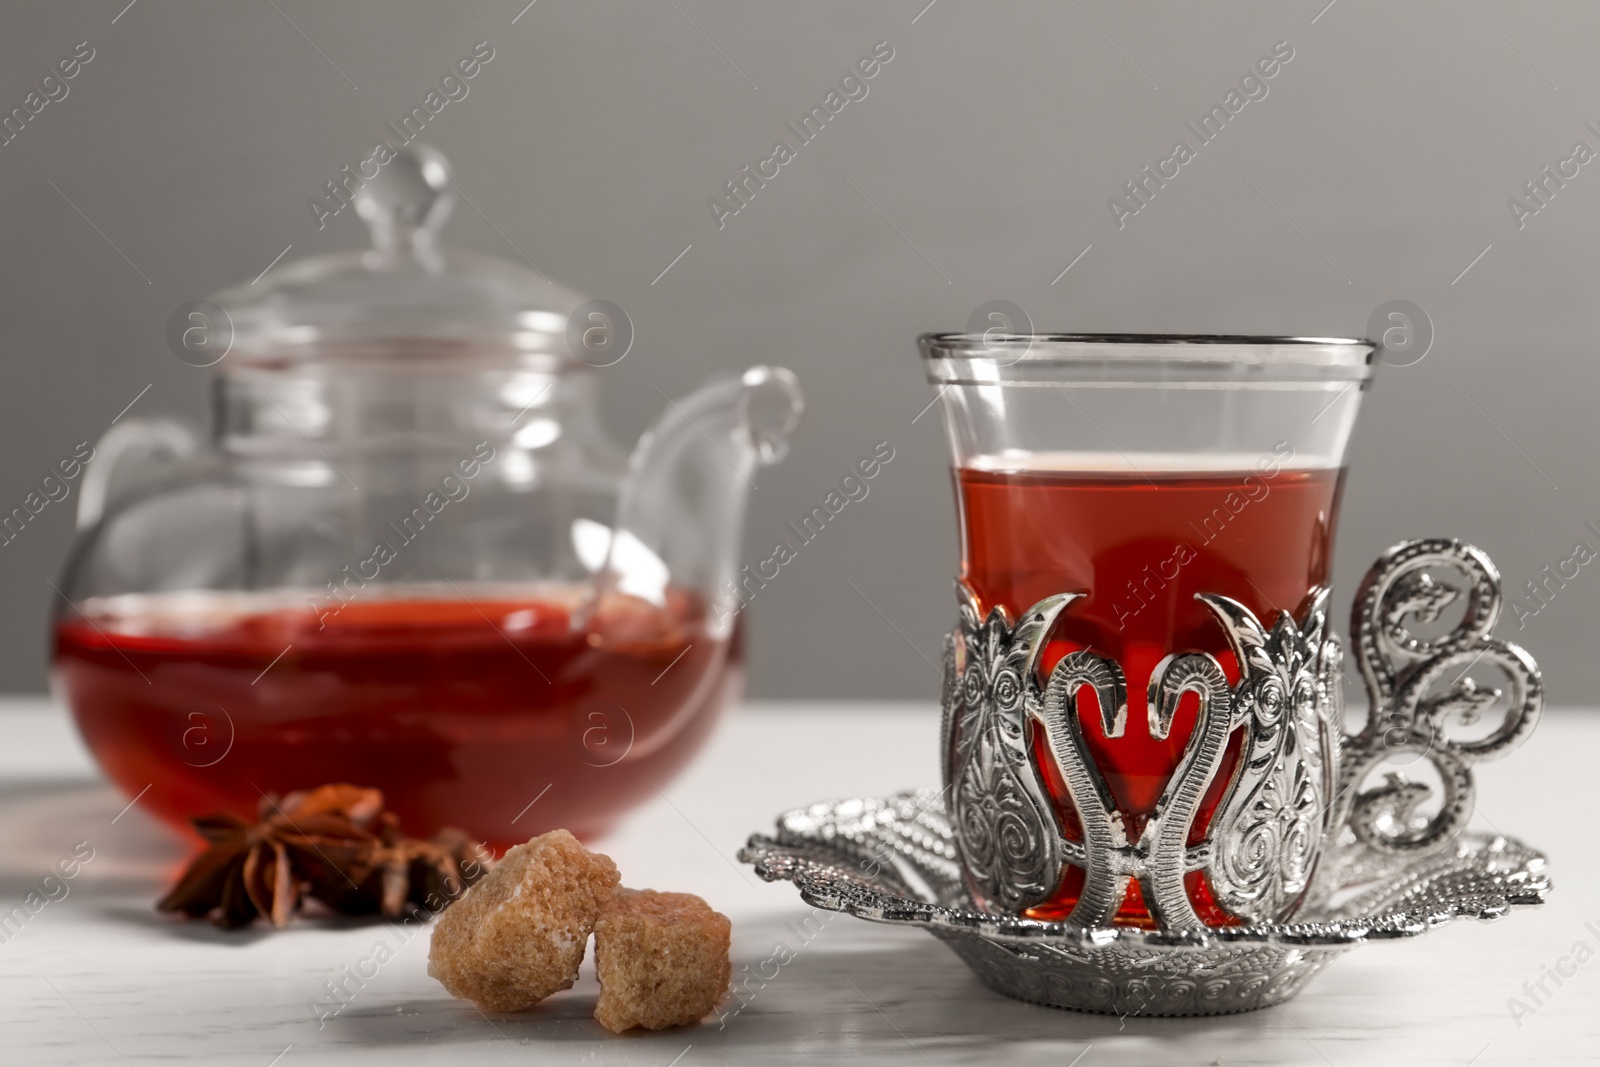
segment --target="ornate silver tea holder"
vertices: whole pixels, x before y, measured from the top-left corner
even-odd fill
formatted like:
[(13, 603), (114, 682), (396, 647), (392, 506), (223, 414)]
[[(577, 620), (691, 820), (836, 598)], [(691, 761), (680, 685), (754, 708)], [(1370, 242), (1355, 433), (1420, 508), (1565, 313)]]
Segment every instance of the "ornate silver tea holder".
[[(1370, 701), (1364, 728), (1344, 736), (1340, 646), (1319, 599), (1298, 625), (1284, 613), (1269, 630), (1237, 601), (1200, 595), (1228, 636), (1241, 678), (1231, 686), (1217, 659), (1201, 652), (1169, 656), (1152, 674), (1148, 703), (1151, 736), (1167, 737), (1181, 695), (1196, 693), (1200, 712), (1182, 758), (1137, 839), (1131, 837), (1085, 741), (1077, 703), (1086, 689), (1094, 693), (1104, 737), (1122, 737), (1127, 721), (1126, 684), (1116, 662), (1086, 651), (1067, 655), (1041, 687), (1036, 670), (1048, 630), (1077, 594), (1049, 597), (1013, 623), (1002, 607), (981, 618), (975, 600), (963, 589), (960, 629), (947, 640), (943, 705), (944, 788), (817, 804), (781, 815), (774, 836), (753, 835), (739, 855), (765, 879), (793, 881), (808, 904), (879, 922), (923, 927), (948, 944), (989, 988), (1017, 999), (1083, 1011), (1160, 1016), (1224, 1014), (1283, 1003), (1337, 955), (1366, 940), (1411, 937), (1458, 918), (1497, 919), (1514, 907), (1542, 904), (1551, 888), (1544, 855), (1517, 840), (1465, 830), (1473, 807), (1473, 764), (1506, 755), (1532, 732), (1543, 704), (1539, 668), (1523, 649), (1490, 636), (1501, 607), (1500, 576), (1483, 552), (1454, 540), (1421, 540), (1392, 547), (1369, 570), (1352, 608), (1351, 637)], [(1070, 796), (1082, 833), (1069, 839), (1030, 752), (1036, 726)], [(1234, 732), (1244, 728), (1234, 771), (1200, 844), (1189, 844), (1193, 824)], [(1076, 903), (1060, 922), (1024, 914), (1054, 896), (1069, 865), (1085, 872)], [(1206, 926), (1195, 910), (1184, 881), (1199, 871), (1215, 901), (1238, 925)], [(1111, 925), (1131, 879), (1136, 879), (1155, 928)], [(1400, 753), (1432, 765), (1439, 787), (1390, 772), (1375, 786), (1366, 783)], [(1504, 716), (1494, 729), (1471, 739), (1452, 738), (1447, 729), (1473, 726), (1498, 704)], [(1450, 632), (1431, 638), (1413, 634), (1459, 605), (1463, 617)], [(1486, 663), (1505, 675), (1509, 690), (1479, 686), (1468, 673)]]

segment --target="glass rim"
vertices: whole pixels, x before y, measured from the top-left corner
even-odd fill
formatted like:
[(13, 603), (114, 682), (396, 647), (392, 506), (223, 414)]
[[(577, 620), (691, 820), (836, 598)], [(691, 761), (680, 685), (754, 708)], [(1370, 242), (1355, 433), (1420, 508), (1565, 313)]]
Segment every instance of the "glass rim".
[(917, 340), (930, 383), (943, 384), (1045, 384), (1051, 381), (1100, 382), (1123, 380), (1132, 384), (1286, 382), (1314, 383), (1367, 381), (1375, 371), (1377, 343), (1359, 338), (1213, 334), (1106, 333), (1105, 334), (960, 332), (922, 334)]

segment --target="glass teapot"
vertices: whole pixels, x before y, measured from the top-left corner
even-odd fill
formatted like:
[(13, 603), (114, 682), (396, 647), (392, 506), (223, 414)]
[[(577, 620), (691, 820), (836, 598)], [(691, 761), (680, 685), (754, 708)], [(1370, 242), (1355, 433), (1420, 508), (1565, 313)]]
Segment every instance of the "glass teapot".
[(352, 196), (374, 247), (280, 266), (195, 314), (184, 343), (217, 362), (209, 443), (177, 423), (124, 421), (107, 433), (83, 479), (77, 541), (65, 569), (54, 627), (53, 681), (101, 767), (130, 796), (173, 823), (218, 809), (253, 814), (262, 796), (341, 780), (379, 788), (412, 834), (454, 824), (499, 849), (554, 827), (598, 835), (686, 763), (741, 680), (737, 613), (717, 608), (736, 578), (740, 527), (754, 472), (783, 458), (803, 405), (794, 375), (770, 366), (714, 378), (667, 408), (626, 458), (596, 420), (596, 368), (627, 354), (615, 306), (594, 304), (516, 264), (438, 247), (437, 234), (453, 202), (449, 165), (438, 152), (413, 144)]

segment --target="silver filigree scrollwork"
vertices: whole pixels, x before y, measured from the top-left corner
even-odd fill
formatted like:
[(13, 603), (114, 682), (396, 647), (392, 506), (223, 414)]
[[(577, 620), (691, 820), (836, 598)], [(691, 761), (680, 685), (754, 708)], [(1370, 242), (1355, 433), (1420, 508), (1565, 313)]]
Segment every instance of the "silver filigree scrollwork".
[(1060, 611), (1081, 593), (1049, 597), (1024, 613), (1014, 627), (1004, 607), (996, 607), (983, 618), (976, 598), (964, 586), (960, 588), (961, 628), (946, 648), (943, 749), (946, 788), (967, 884), (976, 904), (985, 910), (1014, 915), (1049, 898), (1060, 882), (1065, 851), (1055, 809), (1032, 758), (1029, 687), (1045, 645), (1044, 638)]
[[(1329, 889), (1315, 877), (1322, 854), (1337, 849), (1344, 870), (1368, 869), (1377, 877), (1397, 864), (1447, 848), (1465, 828), (1473, 803), (1472, 764), (1507, 754), (1533, 730), (1543, 703), (1538, 667), (1521, 647), (1490, 637), (1501, 607), (1499, 576), (1484, 553), (1451, 539), (1398, 544), (1378, 560), (1359, 589), (1350, 632), (1371, 705), (1364, 729), (1346, 738), (1342, 732), (1341, 645), (1328, 628), (1325, 592), (1318, 595), (1299, 624), (1285, 612), (1267, 629), (1245, 606), (1224, 596), (1197, 594), (1224, 632), (1240, 673), (1232, 687), (1215, 657), (1193, 652), (1168, 656), (1151, 675), (1147, 697), (1149, 736), (1166, 738), (1182, 695), (1197, 693), (1200, 710), (1184, 754), (1136, 841), (1094, 759), (1084, 733), (1082, 698), (1092, 691), (1106, 739), (1123, 737), (1127, 726), (1126, 678), (1116, 662), (1085, 649), (1065, 655), (1042, 686), (1036, 671), (1052, 624), (1081, 593), (1060, 594), (1035, 604), (1014, 627), (1001, 607), (983, 617), (971, 591), (962, 586), (961, 627), (947, 645), (944, 730), (946, 775), (960, 856), (975, 904), (990, 913), (1016, 915), (1051, 898), (1067, 865), (1082, 867), (1085, 881), (1066, 923), (1079, 928), (1112, 925), (1132, 878), (1159, 926), (1179, 932), (1203, 926), (1185, 890), (1185, 875), (1201, 870), (1219, 907), (1245, 924), (1283, 922)], [(1435, 813), (1421, 814), (1432, 788), (1392, 773), (1376, 788), (1363, 787), (1385, 762), (1404, 752), (1431, 763), (1443, 787)], [(1239, 755), (1202, 842), (1189, 844), (1199, 809), (1237, 732)], [(1082, 829), (1082, 841), (1066, 838), (1038, 760), (1059, 774)], [(1500, 721), (1480, 738), (1449, 737), (1453, 721), (1469, 725), (1503, 703)], [(1418, 637), (1411, 628), (1438, 623), (1458, 602), (1463, 618), (1442, 637)], [(1495, 668), (1509, 680), (1508, 691), (1479, 685), (1468, 673), (1481, 665)]]
[(941, 792), (931, 788), (889, 797), (840, 800), (815, 804), (780, 815), (774, 836), (753, 835), (740, 855), (766, 880), (791, 880), (809, 905), (891, 925), (925, 929), (948, 944), (990, 988), (1012, 997), (1062, 1008), (1138, 1016), (1202, 1016), (1251, 1010), (1286, 1001), (1335, 957), (1368, 941), (1418, 938), (1456, 919), (1490, 920), (1545, 901), (1551, 889), (1544, 855), (1517, 840), (1468, 831), (1451, 850), (1418, 857), (1375, 879), (1352, 853), (1333, 854), (1318, 865), (1314, 880), (1332, 886), (1345, 901), (1335, 908), (1311, 900), (1292, 922), (1177, 932), (1130, 927), (1086, 928), (1053, 921), (1005, 916), (973, 910), (957, 861), (956, 835)]
[[(1092, 691), (1105, 738), (1125, 736), (1128, 714), (1125, 674), (1114, 661), (1084, 649), (1063, 656), (1042, 688), (1036, 674), (1053, 622), (1081, 593), (1052, 596), (1031, 607), (1015, 625), (1001, 607), (983, 616), (971, 591), (961, 586), (961, 626), (946, 642), (943, 726), (945, 789), (813, 805), (781, 817), (777, 838), (754, 836), (741, 854), (765, 879), (791, 879), (809, 904), (884, 923), (924, 927), (949, 944), (988, 986), (1006, 995), (1053, 1006), (1126, 1015), (1207, 1015), (1255, 1009), (1286, 1000), (1335, 956), (1367, 940), (1419, 936), (1455, 918), (1491, 919), (1546, 900), (1551, 884), (1543, 854), (1511, 838), (1463, 831), (1473, 802), (1471, 764), (1507, 754), (1533, 730), (1543, 703), (1538, 667), (1521, 647), (1489, 637), (1500, 610), (1499, 576), (1481, 551), (1452, 540), (1403, 542), (1378, 559), (1357, 595), (1350, 632), (1372, 705), (1361, 733), (1342, 737), (1341, 651), (1318, 596), (1299, 625), (1282, 613), (1269, 631), (1244, 606), (1220, 596), (1199, 596), (1225, 632), (1240, 673), (1234, 686), (1215, 657), (1190, 651), (1169, 656), (1154, 670), (1147, 693), (1148, 731), (1157, 740), (1169, 736), (1183, 695), (1197, 693), (1200, 709), (1182, 758), (1135, 843), (1085, 740), (1082, 699)], [(1392, 775), (1382, 787), (1361, 789), (1387, 758), (1406, 751), (1431, 762), (1445, 786), (1437, 814), (1419, 814), (1430, 788)], [(1188, 844), (1197, 814), (1237, 732), (1240, 754), (1202, 843)], [(1070, 915), (1058, 921), (1023, 914), (1056, 893), (1067, 865), (1084, 868), (1085, 884)], [(1214, 899), (1243, 924), (1205, 927), (1186, 895), (1185, 874), (1204, 871)], [(1067, 838), (1035, 754), (1058, 771), (1083, 830), (1081, 842)], [(1115, 925), (1117, 910), (1135, 877), (1158, 929)], [(1503, 716), (1482, 738), (1449, 739), (1446, 720), (1476, 721), (1503, 700)], [(1461, 622), (1440, 638), (1417, 637), (1410, 627), (1438, 623), (1465, 595)], [(1479, 685), (1467, 675), (1483, 663), (1509, 678), (1509, 693)], [(1461, 588), (1433, 577), (1451, 571)]]
[[(1050, 898), (1067, 864), (1082, 867), (1085, 881), (1066, 923), (1084, 928), (1111, 925), (1134, 878), (1153, 919), (1166, 930), (1202, 929), (1184, 882), (1188, 871), (1204, 870), (1219, 905), (1248, 922), (1286, 918), (1306, 889), (1325, 834), (1337, 755), (1340, 700), (1337, 640), (1328, 635), (1321, 597), (1298, 628), (1286, 614), (1268, 632), (1243, 605), (1222, 596), (1198, 596), (1219, 622), (1241, 667), (1240, 683), (1231, 689), (1222, 666), (1208, 653), (1168, 655), (1151, 674), (1147, 696), (1147, 730), (1155, 740), (1168, 737), (1181, 697), (1194, 692), (1200, 707), (1183, 754), (1136, 841), (1090, 751), (1082, 726), (1081, 696), (1092, 691), (1106, 739), (1124, 736), (1127, 719), (1126, 679), (1117, 662), (1087, 650), (1071, 652), (1057, 663), (1041, 693), (1035, 670), (1051, 625), (1080, 593), (1052, 596), (1029, 609), (1014, 629), (1002, 607), (982, 617), (975, 596), (962, 586), (960, 629), (946, 644), (943, 748), (959, 850), (977, 906), (1001, 914), (1017, 914)], [(1067, 839), (1033, 759), (1032, 727), (1037, 724), (1078, 817), (1083, 841)], [(1229, 737), (1246, 726), (1238, 769), (1227, 786), (1204, 843), (1188, 845), (1203, 799), (1223, 763)]]
[[(1351, 619), (1351, 639), (1371, 704), (1364, 729), (1344, 742), (1334, 827), (1348, 825), (1358, 845), (1381, 857), (1415, 856), (1446, 848), (1460, 835), (1472, 813), (1474, 794), (1472, 764), (1504, 756), (1522, 742), (1536, 725), (1543, 703), (1542, 679), (1534, 661), (1520, 646), (1490, 637), (1501, 608), (1500, 576), (1487, 556), (1476, 548), (1451, 538), (1403, 542), (1388, 551), (1371, 568), (1357, 593)], [(1432, 764), (1443, 786), (1438, 809), (1431, 817), (1417, 814), (1432, 792), (1429, 786), (1391, 773), (1382, 785), (1363, 791), (1362, 784), (1385, 762), (1408, 751)], [(1450, 718), (1469, 726), (1503, 699), (1504, 711), (1498, 726), (1481, 739), (1459, 740), (1446, 736)], [(1409, 626), (1436, 622), (1465, 596), (1462, 618), (1450, 632), (1432, 639), (1416, 637)], [(1467, 673), (1482, 664), (1497, 669), (1509, 680), (1510, 693), (1477, 684)], [(1429, 571), (1453, 573), (1462, 587), (1436, 580)]]
[(1269, 632), (1244, 605), (1223, 596), (1199, 594), (1225, 631), (1242, 675), (1234, 691), (1235, 727), (1244, 727), (1238, 769), (1212, 823), (1212, 856), (1206, 872), (1215, 898), (1227, 911), (1251, 923), (1282, 919), (1292, 912), (1307, 889), (1326, 834), (1335, 784), (1342, 713), (1341, 660), (1337, 638), (1326, 632), (1326, 592), (1317, 594), (1300, 627), (1284, 612)]
[(1147, 725), (1153, 737), (1166, 738), (1181, 694), (1194, 691), (1200, 698), (1199, 718), (1181, 760), (1136, 843), (1131, 840), (1124, 819), (1092, 758), (1081, 728), (1078, 698), (1085, 687), (1095, 690), (1106, 738), (1122, 737), (1126, 727), (1125, 684), (1121, 670), (1112, 660), (1081, 650), (1064, 657), (1052, 671), (1040, 711), (1049, 750), (1060, 771), (1082, 825), (1085, 880), (1076, 905), (1066, 921), (1075, 926), (1109, 926), (1122, 903), (1130, 878), (1137, 878), (1153, 918), (1167, 929), (1199, 929), (1202, 925), (1186, 895), (1183, 881), (1188, 857), (1185, 842), (1206, 789), (1219, 766), (1230, 728), (1231, 704), (1226, 677), (1214, 658), (1200, 653), (1169, 657), (1153, 673)]
[(1085, 881), (1071, 920), (1082, 925), (1108, 923), (1121, 903), (1128, 876), (1137, 869), (1128, 853), (1128, 835), (1110, 790), (1094, 766), (1083, 737), (1078, 704), (1083, 689), (1094, 691), (1105, 737), (1122, 736), (1127, 718), (1126, 682), (1116, 662), (1081, 650), (1066, 655), (1055, 667), (1043, 700), (1042, 715), (1048, 742), (1082, 825)]

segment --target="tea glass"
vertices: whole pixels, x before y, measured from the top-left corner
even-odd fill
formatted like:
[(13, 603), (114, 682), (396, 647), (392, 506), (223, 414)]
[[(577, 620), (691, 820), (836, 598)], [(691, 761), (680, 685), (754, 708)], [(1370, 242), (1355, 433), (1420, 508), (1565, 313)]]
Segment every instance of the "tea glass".
[(1338, 649), (1323, 614), (1348, 441), (1374, 365), (1372, 344), (1350, 339), (1225, 336), (1002, 334), (925, 334), (919, 343), (949, 439), (960, 527), (962, 622), (948, 649), (943, 760), (965, 878), (976, 904), (988, 911), (1078, 923), (1182, 928), (1284, 920), (1302, 900), (1326, 833), (1338, 755)]

